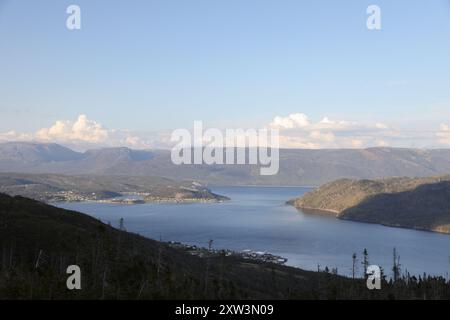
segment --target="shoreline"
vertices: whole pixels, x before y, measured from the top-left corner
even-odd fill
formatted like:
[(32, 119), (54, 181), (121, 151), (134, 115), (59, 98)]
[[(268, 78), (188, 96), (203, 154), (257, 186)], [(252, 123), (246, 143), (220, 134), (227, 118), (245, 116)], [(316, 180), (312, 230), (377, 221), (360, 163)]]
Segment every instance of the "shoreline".
[(176, 199), (168, 198), (166, 199), (145, 200), (119, 201), (114, 201), (111, 199), (103, 199), (97, 200), (89, 199), (83, 200), (51, 201), (45, 201), (49, 204), (66, 203), (102, 203), (106, 204), (127, 205), (154, 204), (179, 204), (202, 203), (221, 203), (232, 199), (226, 199), (222, 200), (218, 199)]
[(210, 184), (212, 185), (207, 185), (207, 187), (212, 188), (232, 188), (245, 187), (264, 188), (317, 188), (320, 186), (296, 185), (216, 185)]
[(295, 205), (288, 202), (286, 204), (290, 205), (297, 209), (317, 212), (322, 213), (329, 216), (332, 212), (336, 218), (340, 218), (339, 217), (338, 215), (342, 212), (337, 210), (331, 209), (314, 208), (310, 207), (303, 207), (295, 206)]
[(437, 229), (428, 229), (423, 227), (413, 226), (407, 226), (398, 224), (382, 222), (375, 222), (348, 218), (339, 216), (338, 215), (341, 211), (330, 209), (322, 209), (306, 207), (298, 207), (292, 204), (286, 203), (299, 210), (305, 210), (304, 213), (309, 214), (313, 214), (331, 217), (333, 217), (340, 220), (361, 223), (373, 224), (376, 225), (393, 228), (400, 228), (402, 229), (418, 231), (434, 233), (448, 235), (450, 235), (450, 231), (446, 232), (447, 231), (440, 231)]

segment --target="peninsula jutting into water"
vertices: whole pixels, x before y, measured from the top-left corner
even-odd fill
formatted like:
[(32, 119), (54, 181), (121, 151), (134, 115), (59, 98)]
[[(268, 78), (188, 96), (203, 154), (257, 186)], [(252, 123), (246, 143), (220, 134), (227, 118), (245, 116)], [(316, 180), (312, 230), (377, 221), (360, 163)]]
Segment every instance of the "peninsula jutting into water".
[(389, 226), (409, 228), (446, 233), (450, 233), (450, 175), (425, 178), (394, 178), (375, 180), (357, 180), (345, 179), (334, 181), (306, 194), (299, 198), (288, 201), (292, 205), (303, 210), (318, 211), (343, 219), (382, 224)]

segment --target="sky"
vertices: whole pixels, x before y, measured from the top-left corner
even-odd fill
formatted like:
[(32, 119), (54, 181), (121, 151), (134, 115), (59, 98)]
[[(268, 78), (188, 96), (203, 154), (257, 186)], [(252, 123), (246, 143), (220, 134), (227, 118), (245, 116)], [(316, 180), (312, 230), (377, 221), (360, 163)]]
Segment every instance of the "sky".
[[(168, 145), (171, 129), (192, 128), (195, 120), (202, 121), (210, 128), (275, 128), (280, 130), (282, 146), (300, 148), (354, 148), (378, 146), (438, 148), (450, 146), (450, 0), (370, 0), (316, 1), (282, 0), (156, 0), (145, 1), (57, 0), (25, 1), (0, 0), (0, 141), (33, 140), (88, 146), (103, 145), (122, 145), (139, 148), (163, 147)], [(66, 27), (67, 7), (74, 4), (81, 8), (81, 30), (70, 30)], [(369, 30), (366, 26), (368, 5), (377, 5), (381, 11), (381, 30)]]

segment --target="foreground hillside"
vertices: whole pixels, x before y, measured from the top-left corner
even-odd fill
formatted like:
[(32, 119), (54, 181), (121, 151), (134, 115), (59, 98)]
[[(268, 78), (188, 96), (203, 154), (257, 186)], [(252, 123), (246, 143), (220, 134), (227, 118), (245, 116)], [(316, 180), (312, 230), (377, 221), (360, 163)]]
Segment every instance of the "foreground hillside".
[(446, 233), (450, 233), (450, 176), (441, 176), (426, 178), (394, 178), (378, 180), (359, 180), (343, 179), (332, 182), (289, 202), (297, 208), (321, 211), (345, 219), (393, 226), (428, 230)]
[[(383, 290), (368, 291), (363, 280), (345, 278), (325, 272), (310, 272), (289, 267), (243, 259), (238, 256), (227, 256), (219, 254), (206, 254), (202, 257), (191, 255), (186, 249), (178, 248), (114, 228), (86, 215), (53, 207), (36, 201), (20, 197), (12, 197), (0, 194), (0, 299), (233, 299), (335, 299), (355, 298), (359, 299), (416, 298), (450, 298), (450, 285), (443, 278), (410, 278), (393, 283), (383, 282)], [(75, 264), (82, 270), (82, 290), (69, 291), (66, 287), (66, 267)]]
[(280, 168), (278, 174), (271, 176), (261, 176), (258, 165), (176, 165), (172, 163), (169, 150), (133, 150), (126, 148), (108, 148), (78, 152), (56, 144), (48, 144), (21, 142), (0, 144), (0, 172), (51, 173), (77, 175), (92, 175), (159, 176), (177, 180), (194, 180), (204, 183), (220, 185), (282, 185), (287, 186), (310, 185), (320, 185), (340, 178), (371, 179), (396, 176), (423, 177), (444, 174), (450, 172), (450, 149), (432, 150), (389, 148), (314, 150), (300, 149), (280, 149)]
[(164, 201), (172, 201), (176, 202), (191, 201), (222, 201), (229, 198), (212, 193), (210, 190), (198, 183), (190, 181), (175, 181), (170, 179), (155, 177), (99, 176), (73, 176), (49, 174), (0, 173), (0, 192), (12, 195), (19, 195), (46, 202), (69, 201), (104, 200), (111, 199), (129, 194), (140, 194), (147, 202)]

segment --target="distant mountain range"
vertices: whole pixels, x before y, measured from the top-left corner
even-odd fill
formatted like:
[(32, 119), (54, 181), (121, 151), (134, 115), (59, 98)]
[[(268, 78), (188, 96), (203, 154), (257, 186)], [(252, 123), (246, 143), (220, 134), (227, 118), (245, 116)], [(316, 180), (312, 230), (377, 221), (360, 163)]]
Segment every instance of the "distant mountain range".
[(399, 176), (414, 177), (423, 177), (450, 173), (450, 149), (434, 149), (430, 150), (390, 148), (307, 150), (308, 149), (280, 149), (280, 169), (278, 174), (273, 176), (260, 176), (258, 165), (175, 165), (171, 162), (169, 150), (134, 150), (122, 147), (118, 148), (107, 148), (77, 152), (57, 144), (47, 144), (27, 142), (10, 142), (0, 144), (0, 172), (79, 174), (142, 176), (157, 176), (180, 180), (190, 179), (210, 184), (218, 185), (319, 185), (341, 178), (359, 178), (370, 179)]

